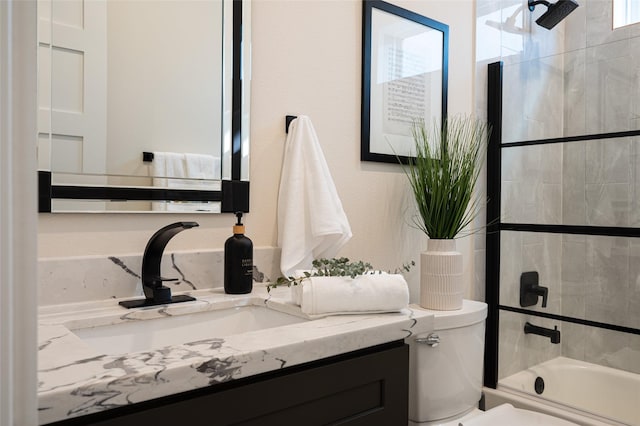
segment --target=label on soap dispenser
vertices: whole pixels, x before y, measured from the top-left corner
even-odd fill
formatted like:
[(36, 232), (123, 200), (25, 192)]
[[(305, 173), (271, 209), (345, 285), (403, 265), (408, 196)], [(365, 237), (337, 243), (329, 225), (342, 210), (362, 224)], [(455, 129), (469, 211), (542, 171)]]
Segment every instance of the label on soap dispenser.
[(242, 268), (245, 268), (245, 275), (249, 275), (252, 276), (253, 268), (253, 263), (252, 258), (243, 258), (241, 262), (242, 266)]

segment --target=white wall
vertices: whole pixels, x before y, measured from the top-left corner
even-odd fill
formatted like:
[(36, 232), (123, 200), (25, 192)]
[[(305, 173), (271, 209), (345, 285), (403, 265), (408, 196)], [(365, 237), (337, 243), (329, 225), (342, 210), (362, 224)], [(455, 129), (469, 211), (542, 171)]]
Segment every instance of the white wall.
[(31, 26), (36, 24), (36, 2), (26, 1), (0, 2), (0, 426), (36, 425), (37, 420), (36, 399), (37, 377), (36, 307), (37, 294), (35, 213), (36, 209), (36, 159), (35, 155), (37, 130), (36, 117), (36, 64), (37, 46), (36, 33)]
[[(350, 220), (354, 236), (340, 255), (366, 260), (381, 268), (393, 268), (409, 260), (419, 261), (419, 255), (426, 247), (426, 238), (408, 225), (411, 219), (411, 201), (404, 175), (398, 165), (360, 162), (361, 49), (362, 1), (304, 0), (288, 1), (254, 0), (252, 4), (253, 57), (252, 64), (252, 109), (251, 212), (246, 216), (247, 234), (257, 246), (275, 246), (277, 239), (276, 206), (285, 135), (283, 118), (288, 114), (303, 114), (311, 116), (346, 212)], [(159, 227), (177, 220), (197, 220), (202, 227), (181, 233), (170, 242), (168, 250), (220, 248), (231, 232), (233, 216), (154, 215), (150, 214), (129, 215), (43, 214), (39, 221), (39, 256), (46, 257), (97, 254), (141, 253), (148, 238)], [(450, 25), (449, 87), (449, 112), (471, 114), (474, 103), (474, 2), (470, 0), (402, 0), (393, 3)], [(458, 246), (465, 256), (465, 272), (469, 282), (473, 276), (472, 254), (473, 236), (459, 241)], [(409, 278), (412, 289), (412, 300), (417, 301), (418, 271), (416, 267)]]
[(108, 66), (107, 134), (108, 138), (107, 169), (111, 174), (125, 174), (146, 175), (148, 166), (142, 162), (142, 151), (174, 151), (198, 153), (219, 156), (220, 145), (221, 129), (220, 120), (222, 107), (220, 77), (222, 70), (221, 56), (215, 54), (222, 45), (222, 11), (220, 2), (188, 1), (165, 1), (159, 2), (117, 1), (108, 3), (107, 36)]

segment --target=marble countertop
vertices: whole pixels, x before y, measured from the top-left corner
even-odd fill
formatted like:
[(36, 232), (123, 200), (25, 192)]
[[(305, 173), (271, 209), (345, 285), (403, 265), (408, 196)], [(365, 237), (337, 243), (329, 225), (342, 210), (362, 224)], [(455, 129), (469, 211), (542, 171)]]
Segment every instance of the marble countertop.
[(291, 303), (289, 288), (278, 288), (268, 294), (264, 285), (255, 285), (252, 294), (237, 296), (227, 295), (220, 289), (198, 290), (185, 293), (194, 296), (198, 301), (150, 308), (128, 310), (119, 306), (118, 299), (42, 307), (39, 313), (38, 399), (40, 425), (123, 406), (320, 359), (412, 336), (433, 330), (433, 314), (412, 308), (395, 313), (377, 314), (337, 315), (261, 330), (208, 339), (146, 351), (109, 355), (92, 348), (70, 330), (81, 327), (105, 325), (250, 305), (263, 306), (293, 315), (304, 317), (299, 307)]

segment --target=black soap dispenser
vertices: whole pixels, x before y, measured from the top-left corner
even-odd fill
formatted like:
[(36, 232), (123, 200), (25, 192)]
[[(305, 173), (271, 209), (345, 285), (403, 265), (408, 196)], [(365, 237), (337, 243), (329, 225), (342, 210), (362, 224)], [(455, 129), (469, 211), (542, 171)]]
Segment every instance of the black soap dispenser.
[(245, 294), (252, 292), (253, 276), (253, 245), (251, 240), (244, 235), (245, 228), (242, 222), (242, 212), (236, 212), (237, 222), (233, 228), (233, 236), (227, 239), (224, 248), (224, 289), (226, 294)]

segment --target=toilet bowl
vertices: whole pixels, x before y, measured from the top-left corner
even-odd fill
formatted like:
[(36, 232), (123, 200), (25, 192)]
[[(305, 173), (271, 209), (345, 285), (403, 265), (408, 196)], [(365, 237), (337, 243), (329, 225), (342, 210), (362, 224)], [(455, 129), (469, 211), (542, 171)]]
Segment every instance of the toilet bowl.
[(473, 417), (463, 418), (451, 424), (451, 426), (493, 426), (506, 425), (533, 426), (577, 426), (577, 424), (545, 414), (522, 409), (515, 408), (510, 404), (503, 404), (487, 411), (479, 413)]
[(484, 352), (485, 321), (487, 314), (487, 304), (464, 299), (462, 309), (451, 311), (442, 311), (428, 310), (412, 305), (411, 309), (427, 311), (434, 315), (434, 331), (407, 338), (410, 348), (409, 409), (409, 426), (514, 426), (567, 426), (576, 424), (543, 414), (515, 408), (507, 403), (484, 412), (477, 408), (482, 395), (482, 379)]
[(578, 426), (577, 424), (541, 413), (516, 408), (509, 404), (503, 404), (485, 412), (476, 408), (463, 416), (453, 420), (422, 423), (409, 422), (409, 426), (516, 426)]
[(454, 415), (455, 419), (431, 421), (425, 422), (417, 423), (410, 421), (408, 426), (458, 426), (461, 424), (466, 425), (470, 421), (482, 415), (484, 412), (476, 408), (461, 417)]

